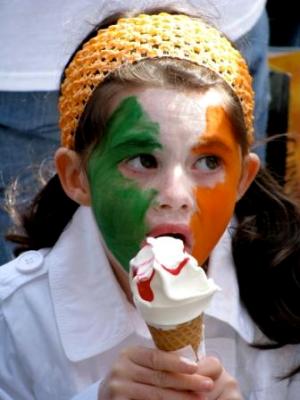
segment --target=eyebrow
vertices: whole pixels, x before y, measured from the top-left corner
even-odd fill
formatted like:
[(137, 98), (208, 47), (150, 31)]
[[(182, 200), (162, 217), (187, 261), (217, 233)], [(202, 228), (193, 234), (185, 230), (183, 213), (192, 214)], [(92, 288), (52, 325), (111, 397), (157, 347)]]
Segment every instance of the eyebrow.
[(161, 143), (152, 135), (151, 134), (143, 133), (141, 136), (137, 135), (130, 135), (123, 137), (117, 141), (116, 141), (111, 145), (111, 149), (116, 149), (125, 147), (140, 148), (160, 148), (162, 147)]
[(211, 135), (207, 136), (202, 136), (199, 140), (197, 144), (196, 145), (192, 147), (192, 151), (195, 152), (202, 151), (202, 147), (207, 147), (211, 148), (211, 147), (220, 149), (221, 150), (226, 152), (227, 153), (232, 153), (232, 148), (223, 141), (217, 136)]
[(160, 145), (159, 140), (159, 134), (160, 128), (158, 123), (151, 120), (147, 113), (143, 109), (136, 96), (129, 96), (122, 100), (109, 119), (106, 128), (106, 145), (113, 149), (123, 147), (127, 147), (131, 145), (140, 147), (142, 146), (159, 147)]

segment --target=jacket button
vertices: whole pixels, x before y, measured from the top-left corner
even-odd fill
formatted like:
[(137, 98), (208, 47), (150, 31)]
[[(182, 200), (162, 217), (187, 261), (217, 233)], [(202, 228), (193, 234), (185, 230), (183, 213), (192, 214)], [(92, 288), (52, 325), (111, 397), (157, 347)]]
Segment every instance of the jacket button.
[(16, 269), (23, 274), (32, 273), (40, 269), (42, 266), (44, 258), (42, 254), (37, 251), (28, 251), (20, 255), (17, 260)]

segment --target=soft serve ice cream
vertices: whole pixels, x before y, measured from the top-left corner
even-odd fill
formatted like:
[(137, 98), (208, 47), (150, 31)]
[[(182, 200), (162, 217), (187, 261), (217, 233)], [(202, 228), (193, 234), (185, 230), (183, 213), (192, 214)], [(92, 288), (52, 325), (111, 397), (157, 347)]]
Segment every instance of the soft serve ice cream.
[(150, 237), (146, 239), (146, 244), (130, 262), (130, 279), (134, 302), (137, 308), (146, 322), (148, 326), (163, 331), (174, 331), (174, 337), (177, 338), (179, 333), (175, 332), (177, 328), (182, 325), (186, 326), (197, 318), (201, 318), (201, 326), (202, 324), (202, 315), (204, 311), (208, 306), (213, 295), (219, 288), (212, 280), (207, 278), (203, 269), (198, 266), (196, 259), (184, 251), (184, 245), (182, 240), (167, 236), (155, 238)]

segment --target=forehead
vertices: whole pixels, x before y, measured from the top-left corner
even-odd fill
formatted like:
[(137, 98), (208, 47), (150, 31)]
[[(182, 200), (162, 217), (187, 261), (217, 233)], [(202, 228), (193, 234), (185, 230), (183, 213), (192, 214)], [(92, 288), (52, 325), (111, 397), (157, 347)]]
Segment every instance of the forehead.
[(204, 114), (204, 119), (207, 107), (212, 106), (218, 106), (225, 107), (226, 98), (224, 92), (215, 88), (209, 89), (202, 93), (198, 90), (182, 90), (151, 87), (144, 87), (140, 88), (132, 88), (124, 89), (112, 98), (109, 110), (109, 114), (113, 113), (116, 107), (121, 103), (124, 98), (135, 95), (138, 101), (149, 116), (161, 119), (164, 117), (174, 119), (179, 116), (187, 119)]
[(198, 90), (187, 90), (170, 89), (154, 87), (142, 87), (140, 88), (130, 88), (124, 89), (112, 98), (109, 108), (109, 114), (113, 114), (114, 111), (125, 98), (131, 96), (135, 96), (142, 109), (149, 116), (151, 120), (159, 123), (161, 134), (165, 131), (174, 131), (196, 130), (198, 134), (206, 130), (207, 124), (207, 109), (211, 107), (222, 109), (227, 115), (227, 119), (231, 119), (226, 111), (227, 95), (221, 89), (211, 88), (202, 92)]
[(179, 117), (183, 119), (191, 120), (198, 119), (202, 116), (204, 120), (207, 108), (211, 106), (218, 107), (224, 107), (224, 93), (214, 88), (209, 89), (202, 93), (195, 90), (184, 90), (179, 91), (175, 89), (149, 88), (144, 88), (137, 95), (137, 97), (146, 112), (151, 116), (155, 116), (161, 119), (165, 117), (170, 121)]

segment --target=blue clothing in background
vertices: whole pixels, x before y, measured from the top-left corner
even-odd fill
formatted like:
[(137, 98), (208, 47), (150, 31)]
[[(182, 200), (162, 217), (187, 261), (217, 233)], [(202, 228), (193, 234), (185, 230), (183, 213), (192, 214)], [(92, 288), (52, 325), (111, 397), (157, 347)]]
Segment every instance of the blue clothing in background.
[(34, 195), (36, 188), (31, 186), (33, 181), (27, 182), (25, 177), (38, 168), (39, 164), (53, 154), (59, 142), (59, 135), (57, 106), (58, 92), (0, 92), (0, 266), (12, 257), (12, 247), (4, 240), (4, 236), (10, 224), (10, 219), (4, 209), (5, 205), (5, 188), (19, 176), (24, 185), (29, 187), (23, 187), (29, 196), (31, 190)]
[(269, 75), (268, 61), (267, 61), (269, 37), (269, 21), (266, 11), (264, 11), (254, 28), (246, 35), (241, 38), (235, 43), (238, 48), (245, 58), (250, 69), (250, 72), (253, 78), (253, 86), (255, 93), (255, 118), (254, 122), (256, 143), (253, 149), (258, 155), (260, 158), (263, 165), (266, 157), (266, 146), (264, 142), (266, 137), (266, 133), (268, 118), (268, 111), (270, 98)]

